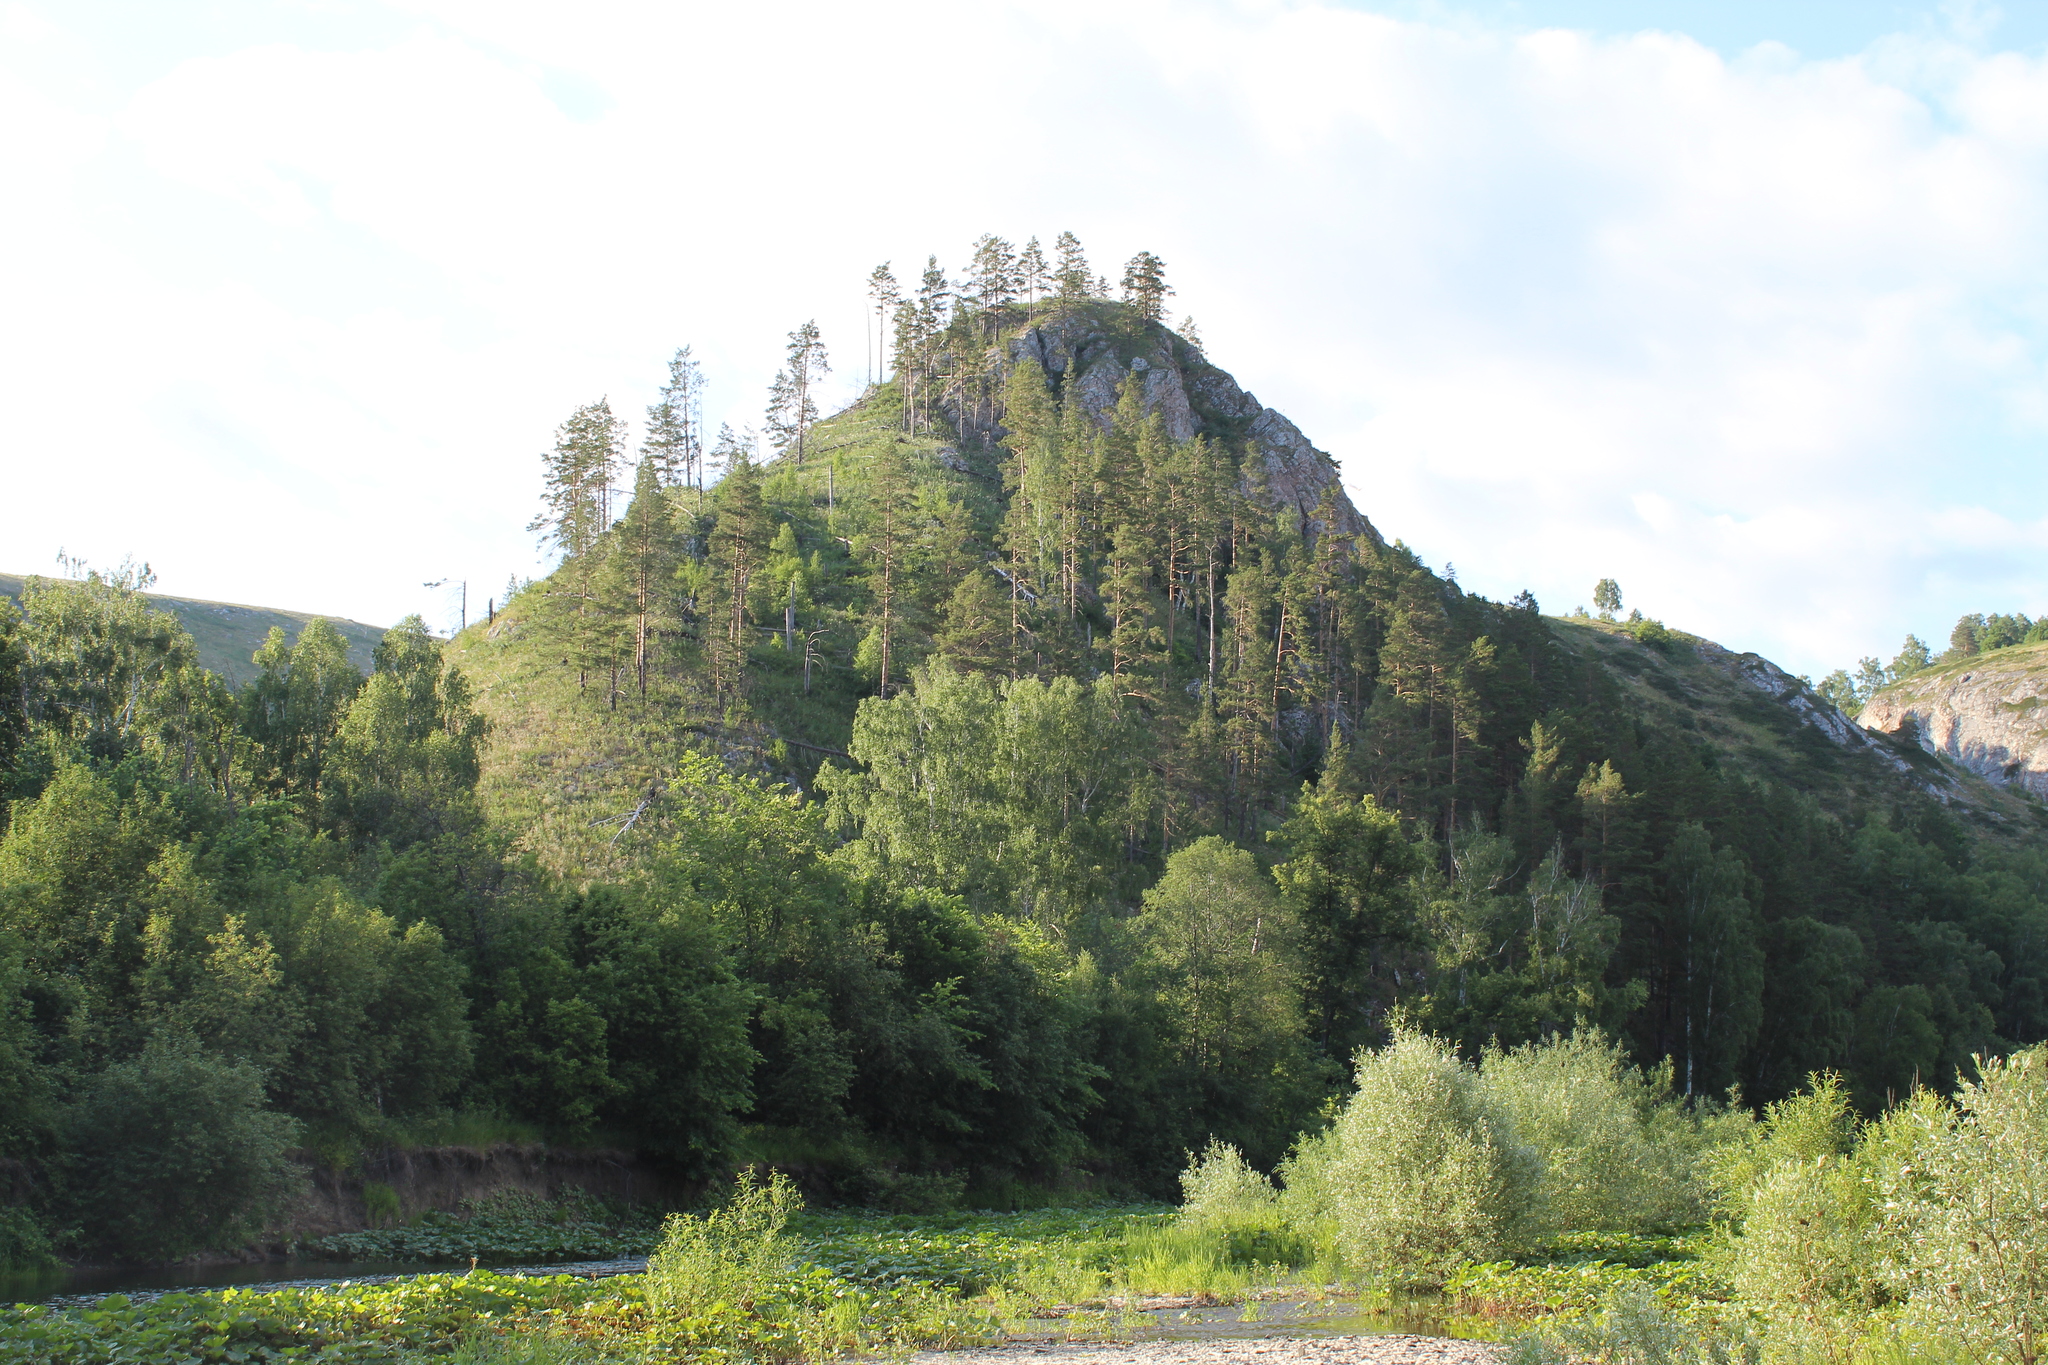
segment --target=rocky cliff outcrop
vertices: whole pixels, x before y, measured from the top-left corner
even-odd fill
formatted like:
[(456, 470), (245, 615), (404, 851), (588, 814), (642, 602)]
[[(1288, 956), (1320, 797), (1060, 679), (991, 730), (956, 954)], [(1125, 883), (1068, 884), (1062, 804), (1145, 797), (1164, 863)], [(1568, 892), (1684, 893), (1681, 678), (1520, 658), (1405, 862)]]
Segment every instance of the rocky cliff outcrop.
[[(1028, 359), (1037, 363), (1069, 404), (1076, 403), (1105, 425), (1127, 379), (1139, 382), (1146, 411), (1159, 413), (1168, 436), (1179, 443), (1201, 435), (1257, 452), (1269, 492), (1276, 505), (1294, 508), (1312, 522), (1327, 491), (1333, 510), (1329, 530), (1383, 547), (1385, 541), (1344, 491), (1336, 459), (1316, 447), (1287, 416), (1265, 406), (1181, 337), (1154, 323), (1135, 335), (1105, 316), (1101, 307), (1085, 305), (1039, 317), (1008, 336), (989, 356), (998, 391), (1011, 366)], [(1005, 435), (1000, 405), (948, 411), (957, 429), (993, 445)]]
[(1926, 751), (1943, 756), (1994, 783), (2016, 786), (2039, 796), (2048, 796), (2048, 645), (2016, 647), (1914, 675), (1875, 694), (1857, 718), (1868, 729), (1913, 739)]

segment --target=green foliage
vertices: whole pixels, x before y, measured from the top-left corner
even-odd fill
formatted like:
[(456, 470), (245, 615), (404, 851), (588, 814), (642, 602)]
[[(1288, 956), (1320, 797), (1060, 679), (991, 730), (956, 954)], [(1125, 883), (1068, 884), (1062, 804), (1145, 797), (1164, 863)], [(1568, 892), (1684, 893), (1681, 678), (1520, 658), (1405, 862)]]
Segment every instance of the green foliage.
[(1515, 1340), (1504, 1358), (1508, 1365), (1563, 1365), (1572, 1360), (1592, 1359), (1616, 1365), (1756, 1365), (1763, 1358), (1759, 1347), (1744, 1331), (1719, 1329), (1686, 1323), (1647, 1288), (1634, 1284), (1610, 1292), (1597, 1312), (1583, 1321), (1569, 1322), (1549, 1334), (1524, 1334)]
[(1691, 1225), (1705, 1220), (1707, 1195), (1699, 1171), (1703, 1154), (1741, 1134), (1746, 1116), (1692, 1110), (1672, 1095), (1669, 1069), (1649, 1074), (1629, 1064), (1622, 1049), (1594, 1030), (1581, 1031), (1512, 1049), (1490, 1048), (1482, 1058), (1482, 1081), (1490, 1101), (1542, 1159), (1544, 1203), (1553, 1227), (1570, 1232), (1640, 1231)]
[(1342, 767), (1334, 767), (1317, 788), (1305, 789), (1287, 824), (1268, 837), (1285, 844), (1293, 855), (1273, 872), (1296, 917), (1313, 1029), (1327, 1054), (1343, 1057), (1375, 1036), (1397, 996), (1396, 978), (1401, 954), (1421, 940), (1411, 880), (1427, 860), (1404, 836), (1398, 814), (1382, 809), (1370, 795), (1359, 796), (1342, 789)]
[(1211, 835), (1174, 852), (1156, 886), (1147, 891), (1135, 926), (1170, 1045), (1202, 1094), (1203, 1113), (1219, 1118), (1228, 1115), (1236, 1132), (1257, 1134), (1259, 1114), (1269, 1114), (1284, 1126), (1264, 1137), (1277, 1149), (1301, 1105), (1297, 1094), (1309, 1077), (1298, 984), (1299, 923), (1249, 853)]
[[(498, 1264), (527, 1264), (604, 1259), (649, 1254), (659, 1238), (660, 1219), (651, 1209), (610, 1205), (572, 1189), (553, 1201), (520, 1191), (504, 1191), (465, 1203), (460, 1214), (429, 1210), (406, 1225), (379, 1227), (322, 1238), (313, 1248), (322, 1256), (344, 1261), (457, 1262), (472, 1259)], [(392, 1222), (398, 1210), (395, 1195), (387, 1203)]]
[(367, 1220), (371, 1228), (390, 1225), (398, 1219), (401, 1209), (400, 1199), (393, 1187), (383, 1182), (367, 1181), (362, 1188)]
[(1680, 637), (1666, 627), (1663, 622), (1653, 618), (1640, 617), (1631, 620), (1628, 626), (1628, 633), (1641, 644), (1661, 649), (1669, 648), (1678, 642)]
[[(877, 277), (878, 322), (896, 321), (895, 375), (811, 426), (798, 371), (821, 359), (801, 332), (783, 379), (792, 450), (757, 468), (750, 433), (723, 436), (724, 481), (702, 488), (698, 378), (678, 355), (622, 518), (611, 503), (624, 423), (594, 404), (559, 431), (543, 529), (567, 557), (453, 642), (411, 619), (388, 632), (367, 674), (325, 623), (266, 640), (240, 690), (196, 667), (193, 643), (144, 599), (145, 568), (35, 584), (0, 638), (0, 1152), (50, 1191), (67, 1153), (57, 1113), (157, 1040), (182, 1040), (262, 1074), (266, 1094), (327, 1160), (443, 1129), (457, 1111), (548, 1142), (604, 1141), (713, 1177), (744, 1155), (785, 1153), (837, 1197), (923, 1211), (1086, 1172), (1109, 1187), (1169, 1192), (1183, 1152), (1218, 1140), (1271, 1167), (1353, 1061), (1401, 1022), (1497, 1060), (1439, 1093), (1426, 1130), (1464, 1135), (1461, 1195), (1435, 1191), (1463, 1231), (1421, 1251), (1425, 1280), (1561, 1222), (1639, 1227), (1685, 1218), (1698, 1182), (1677, 1156), (1712, 1147), (1730, 1087), (1771, 1102), (1832, 1067), (1864, 1115), (1915, 1086), (1955, 1087), (1972, 1056), (2048, 1036), (2048, 864), (1946, 815), (1875, 754), (1845, 749), (1653, 620), (1576, 624), (1470, 594), (1364, 524), (1337, 488), (1277, 490), (1224, 375), (1158, 323), (1163, 270), (1141, 254), (1117, 304), (1067, 236), (1051, 301), (1042, 256), (985, 236), (965, 288), (932, 261), (907, 298)], [(1360, 1098), (1339, 1124), (1297, 1142), (1268, 1228), (1324, 1255), (1348, 1199), (1359, 1246), (1408, 1236), (1358, 1202)], [(1128, 1274), (1239, 1285), (1267, 1255), (1178, 1222), (1129, 1241)], [(1628, 1043), (1629, 1055), (1524, 1050), (1587, 1025)], [(1845, 684), (1860, 694), (1928, 662), (1909, 648), (1888, 668), (1866, 659)], [(1534, 1185), (1506, 1178), (1524, 1148), (1552, 1156)], [(1970, 647), (1997, 648), (2015, 623), (1985, 618)], [(1046, 1284), (1109, 1273), (1054, 1258)], [(1167, 370), (1193, 406), (1161, 408)]]
[(0, 1273), (47, 1270), (59, 1264), (49, 1233), (31, 1209), (19, 1205), (0, 1205)]
[(1491, 1100), (1477, 1070), (1436, 1039), (1400, 1028), (1384, 1048), (1358, 1054), (1357, 1089), (1335, 1124), (1336, 1149), (1329, 1176), (1340, 1247), (1352, 1263), (1376, 1279), (1439, 1284), (1463, 1263), (1496, 1259), (1503, 1251), (1531, 1244), (1542, 1231), (1541, 1159), (1516, 1133), (1510, 1117)]
[(795, 1261), (795, 1246), (785, 1233), (790, 1218), (802, 1210), (802, 1199), (786, 1176), (776, 1171), (765, 1182), (745, 1171), (724, 1204), (706, 1215), (672, 1214), (663, 1226), (661, 1243), (650, 1258), (646, 1280), (647, 1298), (658, 1312), (680, 1317), (696, 1315), (718, 1303), (735, 1302), (745, 1307), (761, 1286), (779, 1280)]
[[(1166, 1272), (1160, 1262), (1176, 1259), (1183, 1264), (1200, 1257), (1209, 1260), (1218, 1272), (1236, 1269), (1270, 1273), (1296, 1270), (1316, 1262), (1333, 1260), (1325, 1229), (1317, 1219), (1294, 1220), (1270, 1180), (1247, 1164), (1238, 1149), (1214, 1140), (1180, 1175), (1183, 1200), (1173, 1228), (1180, 1236), (1154, 1235), (1145, 1255), (1131, 1258), (1157, 1281), (1174, 1275), (1183, 1282), (1198, 1281), (1207, 1289), (1218, 1280), (1212, 1273)], [(1175, 1259), (1160, 1254), (1170, 1248), (1180, 1254)]]
[(1962, 1086), (1953, 1115), (1930, 1103), (1904, 1107), (1880, 1134), (1895, 1156), (1881, 1167), (1887, 1231), (1896, 1238), (1896, 1256), (1910, 1319), (1987, 1357), (2031, 1364), (2048, 1354), (2048, 1049), (2037, 1046), (2004, 1059), (1982, 1059), (1978, 1077)]
[(295, 1188), (295, 1173), (284, 1159), (297, 1125), (264, 1107), (261, 1077), (251, 1066), (221, 1061), (188, 1041), (153, 1042), (132, 1061), (116, 1063), (100, 1074), (67, 1110), (64, 1122), (71, 1153), (67, 1203), (91, 1249), (130, 1256), (175, 1257), (193, 1249), (227, 1244), (251, 1234)]
[(1093, 907), (1120, 888), (1116, 853), (1142, 780), (1138, 733), (1112, 679), (1088, 686), (1071, 679), (1001, 681), (957, 670), (940, 661), (915, 673), (911, 687), (889, 701), (867, 700), (855, 717), (850, 752), (865, 771), (825, 767), (818, 778), (836, 828), (860, 832), (851, 854), (906, 885), (962, 892), (979, 906), (1059, 923)]
[(117, 1294), (84, 1308), (56, 1309), (34, 1304), (0, 1310), (0, 1362), (64, 1362), (68, 1365), (106, 1365), (137, 1360), (165, 1361), (177, 1365), (236, 1365), (293, 1361), (392, 1363), (455, 1352), (482, 1331), (531, 1330), (587, 1307), (599, 1321), (619, 1316), (604, 1300), (612, 1296), (586, 1280), (495, 1276), (486, 1272), (464, 1276), (425, 1276), (376, 1286), (346, 1285), (316, 1290), (248, 1291), (166, 1295), (138, 1305)]
[(1513, 890), (1516, 853), (1511, 839), (1474, 832), (1455, 839), (1450, 846), (1450, 876), (1427, 866), (1413, 883), (1425, 933), (1434, 950), (1434, 989), (1412, 1002), (1413, 1017), (1470, 1051), (1491, 1041), (1521, 1042), (1553, 1035), (1580, 1021), (1618, 1030), (1645, 993), (1639, 985), (1613, 986), (1607, 979), (1623, 924), (1606, 912), (1598, 881), (1568, 873), (1563, 850), (1556, 846), (1520, 887)]

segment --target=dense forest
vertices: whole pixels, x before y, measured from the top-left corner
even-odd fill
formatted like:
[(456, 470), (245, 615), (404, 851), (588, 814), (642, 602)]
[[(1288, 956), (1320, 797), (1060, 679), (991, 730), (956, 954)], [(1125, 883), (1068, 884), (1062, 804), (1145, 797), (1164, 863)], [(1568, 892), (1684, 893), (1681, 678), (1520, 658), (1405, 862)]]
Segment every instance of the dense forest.
[(1327, 457), (1210, 363), (1191, 324), (1166, 325), (1164, 266), (1141, 252), (1113, 291), (1065, 234), (1050, 254), (984, 237), (962, 281), (930, 263), (912, 287), (875, 271), (871, 383), (844, 412), (818, 413), (829, 357), (814, 325), (795, 329), (763, 423), (769, 436), (703, 430), (701, 373), (684, 349), (637, 439), (604, 402), (575, 411), (544, 458), (540, 532), (560, 559), (450, 641), (412, 618), (387, 633), (366, 675), (324, 622), (269, 639), (239, 689), (205, 671), (136, 568), (27, 581), (21, 612), (0, 609), (0, 1172), (0, 1242), (167, 1254), (247, 1234), (296, 1149), (341, 1164), (366, 1147), (493, 1132), (632, 1147), (695, 1177), (767, 1160), (843, 1200), (1008, 1199), (1028, 1185), (1158, 1191), (1213, 1137), (1270, 1168), (1346, 1088), (1353, 1056), (1405, 1022), (1477, 1052), (1596, 1024), (1685, 1096), (1770, 1102), (1833, 1069), (1867, 1112), (1921, 1083), (1952, 1088), (1970, 1056), (2048, 1037), (2048, 867), (2032, 825), (1982, 821), (1760, 693), (1708, 706), (1684, 681), (1713, 647), (1648, 618), (1567, 620), (1468, 593), (1358, 514)]

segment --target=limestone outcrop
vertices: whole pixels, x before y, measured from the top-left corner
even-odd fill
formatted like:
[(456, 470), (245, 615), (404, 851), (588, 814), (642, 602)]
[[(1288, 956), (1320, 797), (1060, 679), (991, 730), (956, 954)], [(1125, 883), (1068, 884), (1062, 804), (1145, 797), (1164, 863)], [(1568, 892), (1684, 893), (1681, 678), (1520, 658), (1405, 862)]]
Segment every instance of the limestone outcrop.
[[(1384, 547), (1385, 541), (1345, 492), (1335, 459), (1315, 446), (1288, 417), (1261, 404), (1226, 372), (1209, 363), (1198, 350), (1162, 326), (1153, 325), (1137, 336), (1107, 326), (1095, 310), (1084, 307), (1041, 317), (1012, 335), (988, 357), (998, 390), (1010, 367), (1027, 359), (1037, 362), (1070, 405), (1075, 402), (1105, 425), (1127, 379), (1137, 379), (1147, 413), (1158, 412), (1170, 439), (1186, 442), (1199, 434), (1257, 449), (1268, 491), (1277, 506), (1292, 507), (1312, 523), (1327, 491), (1332, 501), (1331, 527), (1338, 534)], [(1005, 435), (1000, 404), (947, 412), (956, 429), (993, 445)]]
[(1992, 782), (2019, 788), (2048, 798), (2048, 644), (2016, 647), (1919, 673), (1876, 693), (1858, 716), (1860, 723), (1871, 730), (1912, 738), (1926, 751), (1942, 756)]

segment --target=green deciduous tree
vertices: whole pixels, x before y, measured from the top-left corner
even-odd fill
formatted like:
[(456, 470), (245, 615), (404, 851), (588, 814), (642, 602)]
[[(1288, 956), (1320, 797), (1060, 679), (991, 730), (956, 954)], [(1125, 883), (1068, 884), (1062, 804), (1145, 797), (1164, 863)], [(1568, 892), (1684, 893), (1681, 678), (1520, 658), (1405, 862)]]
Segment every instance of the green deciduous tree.
[(68, 1186), (72, 1207), (95, 1251), (133, 1257), (168, 1258), (247, 1239), (292, 1192), (295, 1172), (285, 1157), (298, 1125), (264, 1107), (262, 1075), (252, 1066), (222, 1061), (187, 1041), (155, 1042), (134, 1059), (109, 1066), (85, 1087), (64, 1118), (73, 1159)]
[(1291, 853), (1273, 872), (1299, 923), (1310, 1027), (1328, 1057), (1344, 1058), (1358, 1047), (1380, 1041), (1387, 1013), (1397, 1001), (1400, 969), (1421, 945), (1420, 926), (1409, 879), (1422, 867), (1421, 854), (1404, 838), (1398, 814), (1382, 809), (1370, 796), (1356, 797), (1341, 790), (1341, 777), (1327, 776), (1318, 787), (1305, 790), (1286, 824), (1271, 836)]
[(60, 581), (32, 576), (23, 581), (22, 600), (25, 618), (15, 629), (13, 651), (28, 719), (38, 727), (81, 742), (98, 755), (109, 756), (139, 744), (158, 730), (181, 673), (195, 666), (195, 646), (174, 615), (151, 608), (143, 592), (155, 581), (149, 566), (126, 561), (114, 572), (89, 571), (81, 561), (65, 560), (75, 576)]

